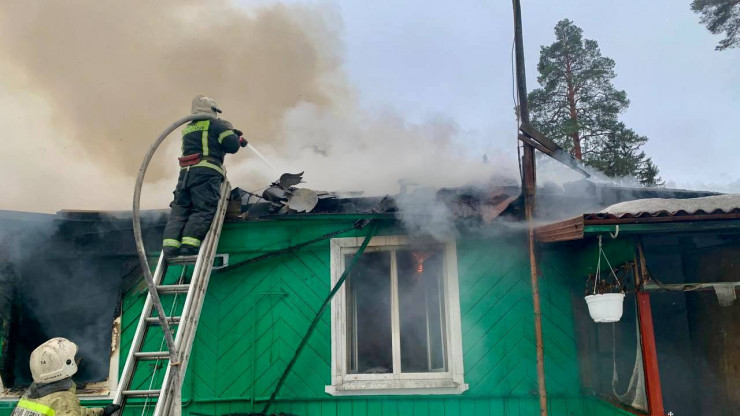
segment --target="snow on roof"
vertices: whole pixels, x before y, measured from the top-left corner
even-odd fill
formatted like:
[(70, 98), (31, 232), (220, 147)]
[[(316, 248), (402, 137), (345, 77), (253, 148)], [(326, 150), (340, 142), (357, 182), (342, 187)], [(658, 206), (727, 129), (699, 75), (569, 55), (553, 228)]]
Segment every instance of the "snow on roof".
[(694, 214), (708, 214), (731, 213), (740, 211), (740, 194), (725, 194), (712, 196), (684, 199), (667, 199), (659, 198), (641, 199), (623, 202), (612, 205), (600, 211), (600, 214), (605, 214), (618, 217), (626, 215), (635, 216), (639, 216), (642, 214), (648, 214), (655, 215), (659, 213), (669, 213), (670, 215), (683, 214), (693, 215)]

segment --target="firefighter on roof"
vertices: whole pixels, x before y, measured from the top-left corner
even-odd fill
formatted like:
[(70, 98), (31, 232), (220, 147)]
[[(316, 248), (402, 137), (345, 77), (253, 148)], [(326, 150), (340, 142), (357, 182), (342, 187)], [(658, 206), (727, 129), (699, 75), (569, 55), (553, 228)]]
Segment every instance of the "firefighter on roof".
[(76, 387), (71, 378), (77, 371), (75, 356), (77, 352), (77, 345), (65, 338), (53, 338), (39, 346), (31, 353), (30, 366), (33, 382), (18, 403), (11, 416), (107, 416), (115, 414), (121, 407), (112, 403), (104, 408), (83, 408), (76, 396)]
[[(166, 257), (173, 257), (179, 255), (193, 255), (198, 253), (201, 242), (208, 230), (217, 208), (221, 183), (224, 179), (223, 161), (226, 153), (236, 153), (240, 147), (247, 147), (247, 141), (243, 138), (240, 130), (234, 129), (230, 122), (220, 119), (211, 120), (205, 118), (201, 120), (196, 120), (187, 125), (182, 131), (182, 155), (179, 159), (181, 170), (171, 206), (171, 212), (163, 235), (163, 249)], [(193, 99), (191, 113), (215, 118), (222, 112), (213, 99), (199, 95)]]

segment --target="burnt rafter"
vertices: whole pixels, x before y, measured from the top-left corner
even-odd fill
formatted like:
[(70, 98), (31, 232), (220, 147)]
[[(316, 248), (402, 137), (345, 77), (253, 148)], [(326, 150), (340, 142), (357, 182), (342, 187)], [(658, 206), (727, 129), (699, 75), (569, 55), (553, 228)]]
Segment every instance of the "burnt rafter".
[(532, 125), (527, 122), (522, 122), (519, 129), (523, 133), (518, 136), (519, 140), (529, 145), (558, 161), (568, 167), (582, 174), (586, 177), (592, 176), (584, 168), (582, 163), (576, 159), (569, 153), (565, 151), (553, 141), (535, 129)]

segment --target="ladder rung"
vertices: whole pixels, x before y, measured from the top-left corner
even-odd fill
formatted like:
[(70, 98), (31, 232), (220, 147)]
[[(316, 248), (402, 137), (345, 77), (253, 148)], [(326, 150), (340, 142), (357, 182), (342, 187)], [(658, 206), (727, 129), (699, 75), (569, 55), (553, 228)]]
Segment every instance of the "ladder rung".
[(161, 390), (125, 390), (121, 393), (125, 396), (130, 397), (156, 397), (160, 395), (161, 394)]
[[(165, 318), (168, 324), (179, 324), (181, 320), (181, 316), (175, 316), (173, 317), (169, 317)], [(146, 323), (153, 325), (159, 325), (159, 321), (158, 317), (150, 317), (146, 318)]]
[[(216, 269), (213, 265), (225, 216), (230, 188), (229, 182), (224, 181), (220, 187), (220, 197), (216, 214), (207, 233), (202, 250), (196, 255), (166, 258), (162, 252), (152, 279), (146, 279), (151, 293), (147, 297), (132, 342), (119, 382), (114, 401), (125, 407), (130, 398), (151, 398), (167, 408), (157, 410), (161, 413), (172, 413), (171, 408), (179, 398), (181, 390), (180, 377), (185, 375), (198, 321), (201, 314), (211, 271)], [(182, 351), (178, 351), (177, 356), (178, 364), (170, 361), (171, 356), (169, 347), (164, 351), (143, 351), (149, 330), (160, 325), (160, 318), (162, 326), (166, 322), (170, 330), (162, 329), (169, 342), (171, 336)], [(143, 364), (149, 366), (157, 364), (158, 377), (163, 375), (156, 384), (138, 386), (132, 382)], [(199, 284), (182, 284), (183, 280), (170, 284), (164, 283), (169, 265), (182, 265), (181, 278), (187, 278), (186, 274), (192, 274), (191, 280)], [(159, 295), (174, 294), (187, 293), (187, 298), (183, 305), (176, 304), (181, 311), (173, 309), (166, 313)], [(195, 269), (185, 266), (203, 262)]]
[(196, 255), (193, 255), (189, 256), (179, 256), (168, 259), (166, 259), (167, 263), (171, 265), (180, 265), (195, 264), (198, 256)]
[(160, 351), (158, 352), (135, 352), (134, 355), (137, 359), (142, 360), (155, 360), (168, 359), (170, 355), (168, 351)]
[(173, 285), (163, 285), (157, 286), (158, 293), (162, 294), (166, 294), (185, 293), (189, 291), (190, 285), (188, 284), (177, 284)]

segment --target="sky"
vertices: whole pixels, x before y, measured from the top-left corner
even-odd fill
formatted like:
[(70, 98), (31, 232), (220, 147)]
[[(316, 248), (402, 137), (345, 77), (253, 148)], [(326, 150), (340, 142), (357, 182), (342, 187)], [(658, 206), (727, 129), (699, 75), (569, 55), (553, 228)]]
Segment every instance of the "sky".
[[(6, 18), (0, 52), (0, 123), (5, 126), (2, 142), (9, 157), (0, 167), (1, 208), (53, 212), (59, 209), (127, 209), (139, 160), (158, 131), (189, 108), (189, 97), (197, 93), (214, 94), (230, 118), (271, 161), (282, 170), (306, 170), (310, 188), (333, 190), (364, 190), (370, 193), (398, 192), (398, 179), (409, 179), (425, 185), (455, 186), (470, 180), (516, 175), (516, 129), (512, 91), (513, 18), (510, 1), (327, 0), (221, 0), (205, 4), (194, 0), (146, 2), (122, 15), (117, 6), (82, 0), (74, 0), (60, 10), (40, 1), (11, 0), (0, 7), (0, 19)], [(688, 0), (620, 1), (522, 0), (528, 90), (538, 87), (536, 68), (540, 46), (554, 42), (553, 25), (566, 17), (583, 29), (584, 37), (598, 41), (603, 55), (616, 60), (616, 87), (625, 90), (632, 104), (620, 118), (631, 128), (650, 139), (644, 147), (669, 187), (740, 192), (740, 165), (734, 162), (740, 152), (740, 123), (733, 122), (740, 109), (740, 49), (714, 51), (720, 37), (710, 34), (690, 9)], [(180, 147), (172, 143), (154, 159), (145, 208), (166, 207), (177, 177), (171, 162)], [(275, 179), (274, 174), (250, 154), (226, 160), (232, 182), (252, 190)], [(218, 68), (215, 78), (189, 56), (193, 49), (207, 52)], [(539, 173), (540, 182), (555, 179)], [(483, 166), (482, 154), (492, 162)]]
[[(740, 191), (740, 164), (736, 163), (740, 148), (740, 123), (734, 122), (740, 111), (740, 48), (720, 52), (713, 50), (720, 38), (709, 33), (690, 9), (689, 1), (665, 0), (642, 1), (522, 0), (523, 30), (528, 87), (530, 91), (538, 86), (536, 67), (540, 46), (554, 42), (553, 26), (566, 17), (583, 29), (584, 37), (598, 41), (603, 55), (616, 60), (615, 86), (626, 91), (631, 104), (621, 118), (628, 126), (650, 140), (643, 148), (661, 170), (661, 175), (670, 186)], [(457, 121), (463, 131), (470, 130), (475, 141), (490, 140), (509, 144), (514, 136), (512, 128), (511, 70), (512, 14), (510, 1), (461, 0), (452, 2), (405, 1), (402, 6), (393, 0), (358, 1), (348, 0), (339, 5), (344, 22), (348, 73), (366, 105), (378, 108), (390, 106), (413, 118), (422, 119), (430, 115), (442, 114)]]

